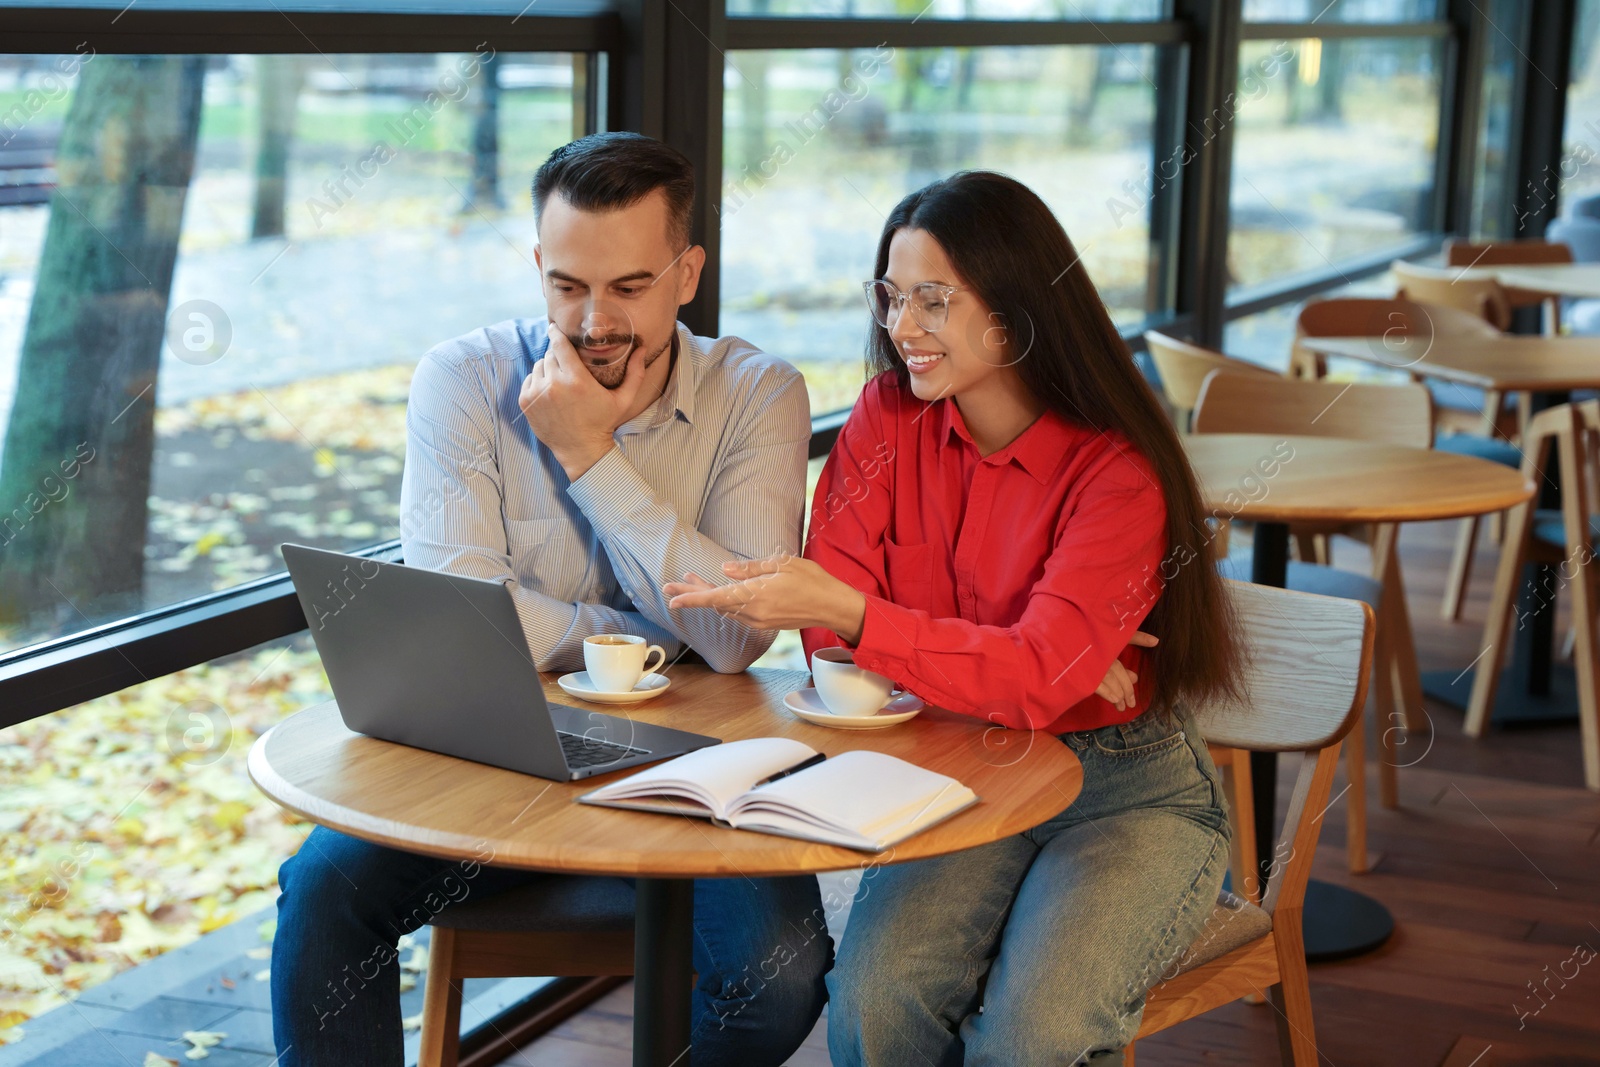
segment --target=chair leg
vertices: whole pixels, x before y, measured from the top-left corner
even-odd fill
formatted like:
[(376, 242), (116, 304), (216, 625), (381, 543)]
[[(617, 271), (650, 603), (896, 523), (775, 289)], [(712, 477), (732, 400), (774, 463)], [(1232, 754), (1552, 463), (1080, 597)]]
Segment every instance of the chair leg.
[[(1369, 868), (1366, 844), (1365, 708), (1345, 739), (1345, 756), (1348, 785), (1346, 810), (1347, 824), (1347, 863), (1351, 873), (1365, 873)], [(1383, 668), (1375, 663), (1374, 670), (1382, 672)]]
[(1426, 728), (1421, 681), (1398, 553), (1399, 525), (1389, 523), (1386, 535), (1382, 526), (1374, 544), (1374, 577), (1380, 581), (1382, 588), (1378, 628), (1389, 627), (1397, 696), (1408, 731), (1421, 731)]
[(1125, 1067), (1136, 1067), (1136, 1051), (1135, 1047), (1136, 1043), (1130, 1041), (1124, 1050), (1123, 1063)]
[(1280, 981), (1269, 990), (1276, 1014), (1281, 1060), (1286, 1067), (1317, 1067), (1319, 1059), (1317, 1050), (1302, 931), (1300, 909), (1279, 908), (1273, 918), (1274, 937), (1279, 963)]
[(1253, 793), (1249, 750), (1236, 748), (1231, 749), (1224, 778), (1224, 788), (1232, 819), (1231, 880), (1234, 893), (1259, 905), (1260, 895), (1258, 856), (1254, 820), (1251, 806)]
[(457, 1067), (459, 1047), (461, 987), (454, 974), (454, 949), (455, 933), (453, 929), (434, 926), (432, 930), (424, 998), (418, 1059), (418, 1067)]
[(1484, 631), (1484, 648), (1474, 669), (1474, 680), (1462, 729), (1469, 737), (1481, 737), (1487, 725), (1498, 687), (1501, 666), (1514, 636), (1511, 619), (1522, 566), (1527, 556), (1528, 536), (1532, 520), (1532, 508), (1525, 504), (1512, 509), (1508, 516), (1505, 542), (1502, 546)]
[(1459, 621), (1468, 586), (1480, 521), (1479, 516), (1471, 516), (1460, 521), (1440, 611), (1441, 618), (1450, 621)]

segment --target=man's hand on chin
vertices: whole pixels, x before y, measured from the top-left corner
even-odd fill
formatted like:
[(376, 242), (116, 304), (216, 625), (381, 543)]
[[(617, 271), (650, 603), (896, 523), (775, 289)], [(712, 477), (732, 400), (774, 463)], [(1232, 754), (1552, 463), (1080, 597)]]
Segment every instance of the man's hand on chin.
[(643, 347), (636, 347), (629, 355), (624, 379), (617, 389), (607, 389), (594, 378), (564, 332), (551, 325), (547, 350), (521, 385), (519, 404), (537, 438), (550, 449), (571, 480), (575, 481), (614, 447), (614, 431), (631, 416), (645, 379)]

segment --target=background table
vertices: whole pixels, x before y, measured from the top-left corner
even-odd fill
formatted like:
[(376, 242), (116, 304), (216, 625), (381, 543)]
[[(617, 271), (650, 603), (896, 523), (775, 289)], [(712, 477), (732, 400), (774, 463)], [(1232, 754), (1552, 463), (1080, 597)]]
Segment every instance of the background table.
[(758, 670), (722, 676), (700, 666), (669, 667), (672, 688), (645, 704), (612, 707), (573, 700), (545, 676), (547, 699), (642, 721), (667, 724), (729, 740), (767, 736), (792, 737), (832, 756), (854, 748), (884, 752), (958, 779), (978, 793), (981, 802), (881, 854), (714, 826), (702, 819), (579, 805), (577, 796), (636, 771), (631, 769), (572, 783), (545, 780), (359, 735), (345, 728), (332, 701), (298, 712), (260, 737), (249, 754), (250, 777), (275, 802), (313, 821), (369, 841), (452, 860), (475, 859), (498, 866), (557, 872), (633, 876), (636, 882), (634, 1064), (686, 1066), (690, 1018), (692, 878), (792, 875), (914, 860), (984, 844), (1034, 827), (1072, 804), (1081, 786), (1081, 767), (1069, 747), (1050, 734), (1013, 731), (931, 707), (904, 725), (873, 731), (834, 730), (805, 723), (782, 707), (784, 695), (810, 682), (803, 671)]
[(1567, 263), (1563, 264), (1508, 264), (1467, 268), (1463, 271), (1466, 278), (1493, 277), (1506, 287), (1548, 294), (1552, 296), (1579, 298), (1600, 298), (1600, 264), (1588, 263)]
[[(1392, 523), (1456, 518), (1502, 510), (1532, 497), (1533, 487), (1517, 470), (1467, 456), (1347, 439), (1255, 434), (1195, 434), (1184, 439), (1208, 511), (1255, 523), (1252, 581), (1281, 588), (1286, 581), (1289, 524), (1300, 522)], [(1303, 913), (1306, 954), (1311, 961), (1344, 958), (1376, 949), (1391, 935), (1394, 923), (1387, 909), (1367, 895), (1314, 880), (1309, 884)], [(1276, 754), (1252, 754), (1253, 800), (1257, 842), (1276, 841)], [(1261, 877), (1265, 885), (1271, 847), (1262, 850)]]
[[(1533, 410), (1566, 401), (1572, 389), (1600, 389), (1600, 338), (1505, 335), (1498, 337), (1443, 337), (1421, 340), (1358, 337), (1302, 339), (1304, 347), (1327, 356), (1339, 356), (1481, 389), (1531, 393)], [(1506, 680), (1498, 687), (1493, 722), (1568, 721), (1577, 719), (1576, 683), (1571, 668), (1553, 663), (1555, 613), (1539, 610), (1537, 591), (1557, 585), (1551, 564), (1529, 561), (1531, 579), (1523, 584), (1519, 593), (1521, 611), (1532, 623), (1518, 628)], [(1444, 703), (1465, 709), (1469, 701), (1473, 677), (1459, 669), (1425, 673), (1422, 679), (1423, 691)], [(1541, 488), (1540, 508), (1560, 508), (1558, 484), (1554, 480)], [(1552, 457), (1550, 470), (1553, 475), (1557, 465)]]
[(1501, 336), (1377, 337), (1305, 337), (1297, 342), (1307, 350), (1323, 355), (1341, 357), (1481, 389), (1509, 392), (1549, 393), (1600, 387), (1600, 337), (1548, 337), (1506, 334)]

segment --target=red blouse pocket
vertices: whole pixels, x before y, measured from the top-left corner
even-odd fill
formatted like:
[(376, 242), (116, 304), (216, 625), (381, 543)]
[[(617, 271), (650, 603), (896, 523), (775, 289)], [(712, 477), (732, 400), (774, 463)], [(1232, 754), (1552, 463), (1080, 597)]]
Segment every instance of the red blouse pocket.
[(932, 585), (934, 554), (934, 546), (927, 544), (902, 545), (884, 537), (886, 577), (888, 582), (887, 599), (898, 606), (920, 610), (931, 610), (933, 595)]

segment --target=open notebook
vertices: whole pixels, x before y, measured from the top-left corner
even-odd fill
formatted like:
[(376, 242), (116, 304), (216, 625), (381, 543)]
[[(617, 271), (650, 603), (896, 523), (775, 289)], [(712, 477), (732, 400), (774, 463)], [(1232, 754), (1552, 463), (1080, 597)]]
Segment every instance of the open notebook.
[(810, 746), (787, 738), (752, 738), (696, 750), (579, 797), (583, 803), (705, 817), (723, 825), (879, 852), (976, 803), (979, 797), (958, 781), (888, 755), (867, 751), (848, 751), (766, 785), (755, 784), (816, 754)]

